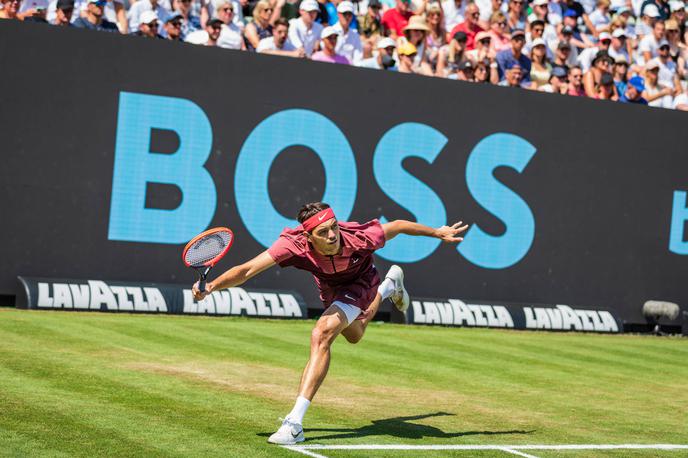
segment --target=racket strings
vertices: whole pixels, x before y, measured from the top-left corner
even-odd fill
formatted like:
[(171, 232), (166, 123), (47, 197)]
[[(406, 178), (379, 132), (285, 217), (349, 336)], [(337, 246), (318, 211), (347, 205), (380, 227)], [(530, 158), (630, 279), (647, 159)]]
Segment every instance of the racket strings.
[(231, 234), (227, 232), (217, 232), (201, 238), (194, 243), (187, 251), (185, 257), (187, 264), (193, 267), (201, 267), (221, 254), (231, 241)]

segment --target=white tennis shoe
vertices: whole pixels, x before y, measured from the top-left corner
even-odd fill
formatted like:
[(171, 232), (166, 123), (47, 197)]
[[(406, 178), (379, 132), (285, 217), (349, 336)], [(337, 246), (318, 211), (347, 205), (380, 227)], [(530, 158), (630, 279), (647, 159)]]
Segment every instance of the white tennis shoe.
[(394, 292), (390, 297), (390, 299), (394, 304), (398, 310), (405, 313), (408, 308), (410, 303), (410, 299), (403, 283), (404, 277), (403, 270), (397, 265), (392, 265), (385, 277), (393, 281), (394, 285)]
[(268, 442), (271, 443), (281, 445), (293, 445), (297, 443), (305, 441), (302, 425), (297, 423), (292, 422), (288, 419), (284, 419), (280, 428), (268, 438)]

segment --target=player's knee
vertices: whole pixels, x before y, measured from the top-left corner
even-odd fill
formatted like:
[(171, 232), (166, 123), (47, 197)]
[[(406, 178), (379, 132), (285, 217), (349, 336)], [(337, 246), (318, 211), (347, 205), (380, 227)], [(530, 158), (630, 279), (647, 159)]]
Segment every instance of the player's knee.
[(353, 344), (355, 344), (361, 341), (363, 336), (363, 334), (362, 333), (358, 334), (358, 333), (354, 335), (345, 335), (346, 340), (350, 343)]
[(317, 326), (312, 330), (311, 337), (311, 346), (319, 348), (328, 348), (333, 340), (333, 333), (326, 328)]

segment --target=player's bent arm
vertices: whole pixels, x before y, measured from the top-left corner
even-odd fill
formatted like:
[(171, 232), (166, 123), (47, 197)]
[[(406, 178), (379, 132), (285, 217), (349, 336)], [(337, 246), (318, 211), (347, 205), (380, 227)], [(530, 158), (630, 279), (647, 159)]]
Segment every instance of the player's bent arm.
[(432, 228), (428, 226), (413, 222), (404, 220), (395, 220), (382, 225), (386, 240), (388, 241), (400, 234), (404, 234), (414, 236), (424, 236), (438, 238), (446, 242), (459, 242), (464, 239), (461, 237), (456, 236), (465, 231), (469, 225), (462, 225), (463, 223), (459, 222), (451, 226), (443, 226), (439, 228)]
[(276, 263), (266, 250), (254, 258), (243, 264), (231, 268), (222, 274), (214, 280), (207, 283), (206, 288), (209, 292), (237, 286), (242, 284), (251, 278), (257, 275), (275, 265)]

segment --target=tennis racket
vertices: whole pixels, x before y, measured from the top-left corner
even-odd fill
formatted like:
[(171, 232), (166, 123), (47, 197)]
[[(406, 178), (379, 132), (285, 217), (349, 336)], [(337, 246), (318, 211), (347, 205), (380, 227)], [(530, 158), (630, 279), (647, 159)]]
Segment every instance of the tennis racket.
[(232, 231), (224, 227), (218, 227), (206, 231), (198, 235), (188, 242), (183, 251), (182, 258), (185, 265), (196, 270), (199, 276), (199, 291), (205, 292), (206, 279), (208, 274), (218, 261), (222, 259), (232, 245), (234, 238)]

